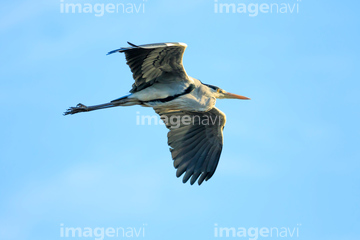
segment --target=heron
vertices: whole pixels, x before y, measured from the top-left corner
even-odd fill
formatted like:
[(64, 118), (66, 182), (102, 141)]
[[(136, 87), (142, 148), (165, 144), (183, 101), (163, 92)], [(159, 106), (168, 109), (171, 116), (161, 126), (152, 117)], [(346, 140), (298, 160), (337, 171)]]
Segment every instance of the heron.
[(250, 98), (228, 92), (216, 86), (203, 83), (199, 80), (188, 75), (183, 67), (183, 55), (187, 45), (180, 42), (174, 42), (138, 45), (128, 42), (129, 46), (108, 52), (108, 55), (118, 52), (125, 54), (127, 64), (133, 75), (134, 82), (131, 89), (130, 94), (103, 104), (87, 106), (80, 103), (74, 107), (70, 107), (63, 115), (67, 115), (114, 107), (138, 105), (145, 107), (152, 107), (164, 122), (169, 131), (167, 137), (177, 177), (184, 175), (182, 180), (185, 184), (189, 179), (192, 186), (198, 179), (198, 185), (210, 179), (213, 175), (217, 167), (223, 147), (223, 131), (226, 120), (225, 114), (215, 107), (216, 99), (234, 99), (249, 100)]

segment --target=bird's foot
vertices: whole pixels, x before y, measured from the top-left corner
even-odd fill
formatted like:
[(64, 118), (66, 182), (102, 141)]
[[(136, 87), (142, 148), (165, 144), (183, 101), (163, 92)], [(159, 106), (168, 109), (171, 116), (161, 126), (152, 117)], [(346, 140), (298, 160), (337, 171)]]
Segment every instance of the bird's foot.
[(80, 103), (75, 107), (71, 107), (64, 112), (64, 115), (75, 114), (75, 113), (84, 112), (88, 111), (88, 107)]

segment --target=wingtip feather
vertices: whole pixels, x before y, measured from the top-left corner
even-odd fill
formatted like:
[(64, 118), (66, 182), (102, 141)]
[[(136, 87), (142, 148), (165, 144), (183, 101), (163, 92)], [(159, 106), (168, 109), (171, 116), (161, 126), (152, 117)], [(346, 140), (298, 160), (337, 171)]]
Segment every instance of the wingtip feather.
[(133, 47), (140, 47), (128, 41), (127, 42), (128, 44)]
[(123, 49), (121, 48), (119, 49), (113, 50), (107, 53), (106, 55), (108, 55), (112, 54), (116, 52), (119, 52)]

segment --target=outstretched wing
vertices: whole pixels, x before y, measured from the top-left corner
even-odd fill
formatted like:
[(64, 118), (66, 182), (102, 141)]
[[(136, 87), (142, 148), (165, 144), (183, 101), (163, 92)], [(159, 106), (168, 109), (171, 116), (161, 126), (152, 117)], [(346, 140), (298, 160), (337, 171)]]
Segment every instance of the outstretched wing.
[(186, 44), (177, 42), (169, 43), (163, 43), (140, 45), (138, 46), (128, 42), (131, 47), (126, 47), (111, 51), (107, 54), (111, 54), (115, 52), (124, 52), (126, 57), (127, 62), (133, 74), (135, 81), (130, 92), (133, 93), (152, 85), (154, 83), (163, 79), (182, 79), (187, 80), (188, 78), (182, 63), (183, 54), (187, 46)]
[(180, 177), (184, 172), (183, 183), (187, 182), (191, 176), (190, 182), (192, 186), (199, 177), (198, 183), (199, 185), (205, 180), (209, 180), (215, 172), (221, 154), (223, 142), (223, 129), (226, 121), (225, 114), (216, 108), (214, 108), (207, 112), (166, 111), (156, 110), (167, 127), (170, 131), (168, 133), (168, 142), (174, 163), (174, 167), (177, 168), (176, 176)]

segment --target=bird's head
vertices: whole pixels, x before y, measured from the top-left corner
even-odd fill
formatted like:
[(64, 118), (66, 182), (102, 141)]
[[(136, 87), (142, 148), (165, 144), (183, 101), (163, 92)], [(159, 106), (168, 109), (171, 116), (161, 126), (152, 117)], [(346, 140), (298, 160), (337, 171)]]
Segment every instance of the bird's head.
[(224, 90), (216, 86), (211, 85), (207, 84), (203, 84), (206, 85), (208, 87), (214, 96), (215, 97), (219, 99), (238, 99), (245, 100), (249, 100), (251, 99), (244, 96), (239, 95), (227, 92)]

